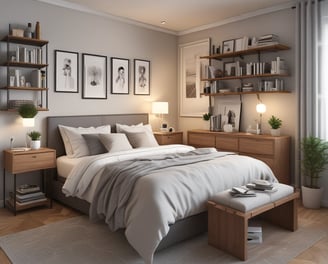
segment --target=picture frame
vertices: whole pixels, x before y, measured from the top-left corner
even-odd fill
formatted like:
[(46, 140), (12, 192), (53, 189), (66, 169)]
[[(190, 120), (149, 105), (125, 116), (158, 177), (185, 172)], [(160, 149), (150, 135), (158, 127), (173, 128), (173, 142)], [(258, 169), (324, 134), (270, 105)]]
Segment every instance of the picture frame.
[(202, 74), (209, 64), (209, 61), (200, 59), (201, 56), (205, 56), (210, 54), (210, 38), (205, 38), (207, 39), (203, 39), (179, 45), (178, 53), (179, 85), (179, 115), (185, 117), (197, 117), (202, 118), (203, 114), (208, 111), (208, 97), (200, 95), (204, 92), (204, 82), (201, 81), (202, 77)]
[(134, 59), (134, 94), (137, 95), (150, 95), (150, 61), (146, 60), (136, 59)]
[(229, 40), (226, 40), (222, 42), (222, 51), (223, 55), (225, 53), (229, 53), (234, 52), (235, 42), (235, 40), (233, 39)]
[(129, 75), (130, 77), (129, 68), (129, 61), (128, 59), (112, 57), (111, 60), (111, 93), (114, 94), (129, 94)]
[(244, 41), (245, 42), (244, 38), (237, 38), (239, 39), (235, 39), (234, 50), (236, 52), (244, 50), (244, 43), (245, 45)]
[(218, 114), (221, 114), (221, 130), (223, 130), (224, 125), (227, 124), (231, 124), (232, 126), (233, 131), (231, 132), (239, 132), (240, 126), (241, 115), (241, 111), (242, 103), (240, 102), (231, 102), (225, 101), (227, 102), (221, 102), (218, 106)]
[(55, 79), (54, 77), (55, 83), (55, 92), (70, 93), (79, 93), (79, 53), (70, 51), (60, 50), (54, 50), (55, 61)]
[(224, 62), (223, 67), (223, 72), (225, 77), (232, 76), (236, 76), (236, 62)]
[(107, 56), (83, 53), (82, 56), (82, 99), (107, 99)]

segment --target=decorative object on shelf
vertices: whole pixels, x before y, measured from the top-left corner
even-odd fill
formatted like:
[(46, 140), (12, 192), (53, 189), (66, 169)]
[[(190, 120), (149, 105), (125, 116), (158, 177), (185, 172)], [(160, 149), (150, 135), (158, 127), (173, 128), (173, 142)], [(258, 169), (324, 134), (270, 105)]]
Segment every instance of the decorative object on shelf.
[(129, 78), (130, 74), (129, 59), (117, 58), (112, 57), (111, 60), (111, 93), (114, 94), (129, 94)]
[(224, 71), (223, 69), (224, 76), (236, 76), (236, 62), (225, 62), (224, 65)]
[[(302, 198), (304, 207), (309, 208), (316, 209), (320, 208), (321, 199), (323, 194), (323, 187), (320, 187), (318, 183), (319, 178), (325, 174), (321, 173), (324, 171), (328, 162), (328, 142), (322, 139), (312, 136), (302, 138), (301, 143), (302, 158), (301, 160), (302, 170), (306, 178), (305, 183), (302, 187)], [(310, 182), (307, 181), (310, 180)]]
[(258, 114), (259, 112), (260, 118), (260, 119), (259, 123), (258, 123), (256, 128), (257, 134), (261, 134), (262, 132), (262, 116), (264, 112), (265, 114), (266, 110), (266, 105), (264, 104), (263, 103), (260, 98), (258, 94), (257, 93), (258, 103), (256, 106), (256, 110)]
[(32, 38), (32, 23), (28, 23), (28, 25), (24, 33), (24, 36), (28, 38)]
[(30, 139), (30, 148), (33, 149), (39, 149), (41, 146), (41, 133), (37, 131), (32, 131), (28, 133), (28, 135)]
[(241, 106), (241, 102), (224, 102), (219, 105), (219, 115), (221, 115), (221, 119), (220, 130), (222, 130), (225, 124), (231, 124), (234, 132), (239, 132), (240, 122)]
[(208, 121), (210, 121), (210, 119), (212, 115), (211, 113), (204, 113), (203, 116), (203, 120)]
[(107, 99), (107, 57), (101, 55), (87, 54), (83, 53), (82, 56), (82, 99)]
[(34, 32), (35, 36), (34, 35), (35, 39), (41, 39), (41, 30), (40, 23), (38, 20), (36, 23), (35, 30), (35, 34)]
[(204, 113), (202, 118), (204, 121), (204, 125), (203, 123), (204, 127), (202, 127), (206, 130), (210, 130), (211, 128), (211, 118), (212, 114), (208, 112), (209, 113)]
[(161, 123), (160, 127), (160, 131), (168, 131), (168, 127), (166, 123), (164, 123), (164, 114), (168, 114), (168, 102), (152, 102), (152, 113), (159, 116)]
[(280, 136), (280, 129), (282, 125), (282, 120), (281, 120), (275, 116), (273, 114), (270, 119), (269, 118), (268, 122), (271, 127), (271, 135), (274, 136)]
[(79, 91), (79, 57), (77, 52), (66, 51), (60, 50), (55, 50), (55, 92), (76, 93), (80, 92)]
[(150, 95), (150, 61), (145, 60), (135, 59), (134, 62), (134, 94), (137, 95)]
[(231, 40), (226, 40), (222, 42), (222, 52), (223, 54), (227, 53), (231, 53), (235, 51), (234, 50), (235, 40), (233, 39)]
[(19, 106), (18, 111), (19, 115), (23, 118), (33, 118), (37, 115), (38, 111), (35, 105), (31, 103), (27, 103)]
[(200, 56), (205, 54), (209, 55), (210, 43), (210, 38), (192, 42), (179, 45), (179, 97), (180, 101), (179, 108), (179, 112), (180, 116), (193, 117), (202, 117), (202, 114), (207, 111), (208, 107), (208, 102), (207, 98), (201, 96), (204, 87), (210, 86), (210, 84), (206, 85), (202, 85), (201, 81), (202, 75), (201, 69), (205, 69), (208, 64), (208, 61), (202, 61)]

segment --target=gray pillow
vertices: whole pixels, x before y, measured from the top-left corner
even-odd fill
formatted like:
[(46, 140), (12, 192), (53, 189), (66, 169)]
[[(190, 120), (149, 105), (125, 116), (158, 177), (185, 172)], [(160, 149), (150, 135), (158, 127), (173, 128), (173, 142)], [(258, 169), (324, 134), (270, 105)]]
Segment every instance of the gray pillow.
[(125, 132), (131, 145), (134, 147), (132, 148), (150, 147), (154, 147), (158, 146), (157, 142), (154, 143), (154, 142), (149, 136), (147, 132), (135, 132), (133, 133)]
[(110, 134), (99, 134), (99, 138), (102, 143), (107, 150), (109, 152), (113, 152), (124, 151), (133, 149), (128, 140), (125, 134), (121, 133), (114, 133)]
[(83, 137), (86, 142), (88, 148), (90, 153), (90, 155), (95, 155), (102, 154), (108, 152), (107, 150), (100, 140), (99, 135), (100, 134), (82, 134)]

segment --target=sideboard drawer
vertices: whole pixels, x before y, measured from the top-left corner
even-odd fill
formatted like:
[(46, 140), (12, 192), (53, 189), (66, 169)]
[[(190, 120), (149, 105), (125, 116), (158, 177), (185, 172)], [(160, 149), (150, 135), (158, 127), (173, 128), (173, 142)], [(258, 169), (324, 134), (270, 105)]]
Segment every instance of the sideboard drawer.
[(216, 143), (215, 147), (219, 150), (223, 150), (228, 151), (238, 152), (238, 139), (237, 137), (221, 136), (217, 136), (216, 139)]
[(196, 147), (215, 147), (215, 135), (207, 134), (196, 133), (192, 133), (188, 132), (188, 145), (190, 145)]
[(269, 139), (256, 139), (244, 138), (240, 137), (239, 140), (239, 151), (242, 152), (253, 154), (272, 155), (274, 155), (274, 141)]

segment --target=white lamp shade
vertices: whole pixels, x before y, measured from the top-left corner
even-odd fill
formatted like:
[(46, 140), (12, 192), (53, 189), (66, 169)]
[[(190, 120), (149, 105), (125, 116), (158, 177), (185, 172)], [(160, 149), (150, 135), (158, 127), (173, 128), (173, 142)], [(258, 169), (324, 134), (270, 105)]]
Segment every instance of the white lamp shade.
[(168, 102), (153, 102), (152, 105), (152, 113), (155, 114), (168, 114)]
[(23, 118), (22, 120), (23, 127), (34, 127), (35, 123), (35, 119), (33, 118)]
[(261, 114), (266, 112), (266, 105), (262, 103), (260, 103), (256, 105), (256, 111)]

